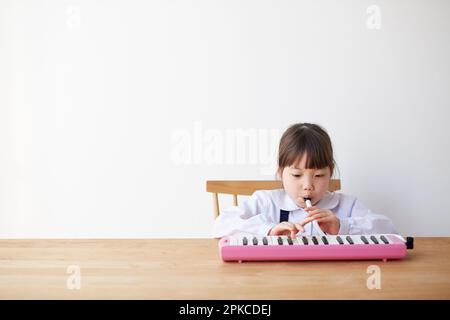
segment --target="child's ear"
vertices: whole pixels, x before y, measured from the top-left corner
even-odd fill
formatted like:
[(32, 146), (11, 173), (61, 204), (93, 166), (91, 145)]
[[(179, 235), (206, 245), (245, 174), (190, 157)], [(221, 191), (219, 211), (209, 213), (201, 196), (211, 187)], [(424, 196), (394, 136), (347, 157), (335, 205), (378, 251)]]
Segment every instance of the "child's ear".
[(283, 171), (282, 169), (278, 167), (276, 174), (276, 176), (278, 180), (282, 180), (282, 171)]
[(332, 172), (330, 167), (328, 165), (328, 169), (330, 174), (330, 179), (334, 178), (333, 177), (333, 172)]

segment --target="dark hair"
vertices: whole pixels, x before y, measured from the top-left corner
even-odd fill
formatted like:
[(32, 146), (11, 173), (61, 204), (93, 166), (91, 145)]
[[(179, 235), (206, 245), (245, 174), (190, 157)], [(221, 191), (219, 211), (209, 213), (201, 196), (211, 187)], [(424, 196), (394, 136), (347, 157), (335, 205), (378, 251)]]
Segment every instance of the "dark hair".
[(290, 126), (283, 134), (280, 140), (278, 158), (278, 166), (281, 171), (286, 167), (294, 164), (302, 158), (305, 153), (307, 155), (306, 164), (306, 169), (320, 169), (328, 166), (330, 169), (332, 177), (335, 166), (335, 161), (333, 155), (332, 143), (328, 134), (323, 128), (318, 125), (309, 123), (299, 123)]

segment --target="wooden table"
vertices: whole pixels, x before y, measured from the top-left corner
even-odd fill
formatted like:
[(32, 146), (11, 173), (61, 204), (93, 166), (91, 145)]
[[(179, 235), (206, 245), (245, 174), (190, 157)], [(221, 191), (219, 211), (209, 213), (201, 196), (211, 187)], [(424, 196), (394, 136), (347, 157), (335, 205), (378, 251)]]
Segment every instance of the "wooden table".
[[(0, 299), (450, 299), (450, 238), (415, 238), (415, 249), (408, 252), (408, 257), (401, 261), (273, 262), (224, 263), (218, 258), (217, 239), (136, 239), (84, 240), (0, 240)], [(381, 289), (368, 290), (366, 282), (369, 276), (366, 269), (371, 265), (379, 265), (381, 272)], [(73, 281), (74, 269), (69, 269), (70, 265), (79, 266), (81, 289), (68, 289), (67, 280)]]

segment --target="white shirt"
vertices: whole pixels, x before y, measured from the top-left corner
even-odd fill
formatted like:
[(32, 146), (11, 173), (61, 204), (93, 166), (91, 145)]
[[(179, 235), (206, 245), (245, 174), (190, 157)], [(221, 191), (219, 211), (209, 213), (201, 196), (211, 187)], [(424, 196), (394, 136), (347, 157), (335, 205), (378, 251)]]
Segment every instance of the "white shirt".
[[(216, 219), (213, 226), (213, 237), (217, 238), (229, 235), (244, 234), (267, 235), (270, 229), (280, 223), (280, 208), (289, 212), (289, 216), (288, 221), (294, 223), (299, 222), (306, 218), (307, 212), (296, 204), (283, 189), (277, 189), (275, 190), (263, 190), (257, 191), (246, 201), (244, 201), (237, 206), (232, 206), (223, 210)], [(356, 197), (340, 193), (327, 191), (323, 197), (316, 205), (318, 207), (322, 209), (330, 209), (340, 220), (340, 227), (339, 234), (363, 234), (396, 233), (393, 224), (389, 218), (380, 214), (374, 213), (363, 205)], [(305, 234), (310, 235), (316, 235), (317, 233), (313, 227), (311, 222), (305, 225)]]

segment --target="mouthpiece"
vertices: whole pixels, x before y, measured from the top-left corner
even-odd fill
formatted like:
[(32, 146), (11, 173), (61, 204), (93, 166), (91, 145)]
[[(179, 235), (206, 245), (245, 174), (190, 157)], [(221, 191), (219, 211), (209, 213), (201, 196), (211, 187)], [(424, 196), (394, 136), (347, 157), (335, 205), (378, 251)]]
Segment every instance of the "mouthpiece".
[(306, 206), (309, 207), (311, 207), (312, 206), (311, 199), (312, 198), (304, 198)]

